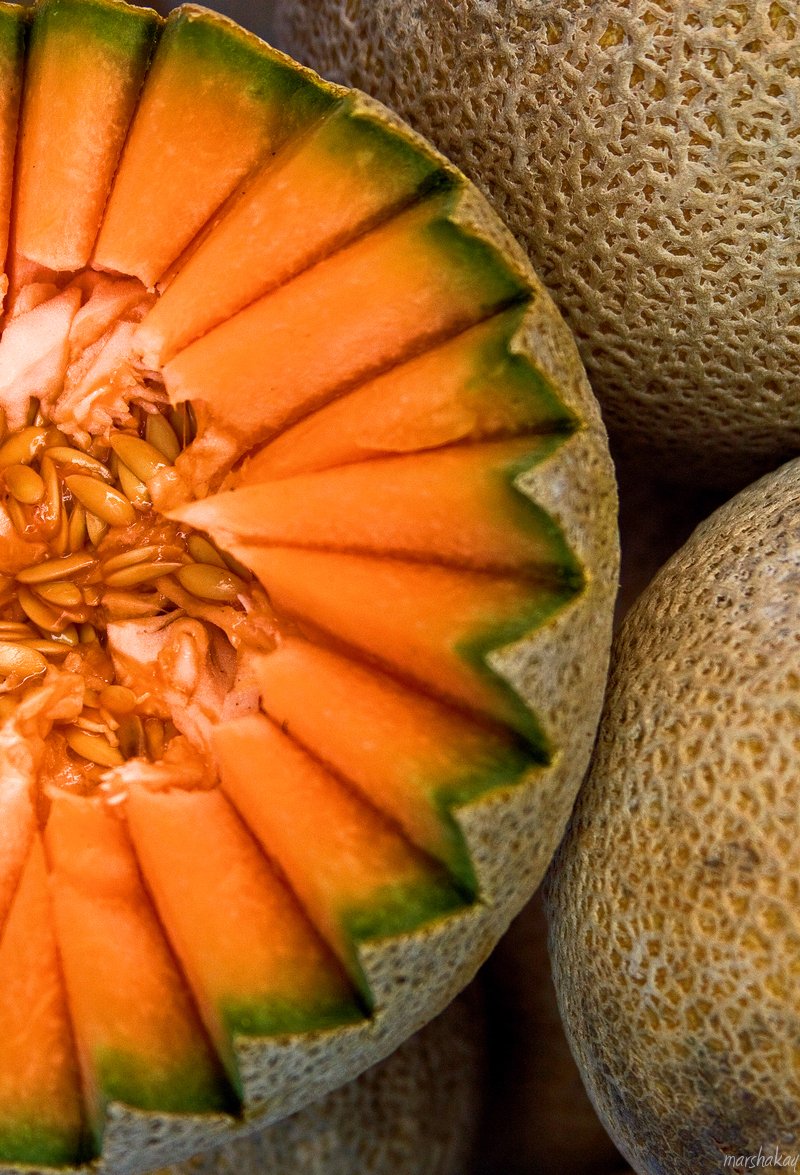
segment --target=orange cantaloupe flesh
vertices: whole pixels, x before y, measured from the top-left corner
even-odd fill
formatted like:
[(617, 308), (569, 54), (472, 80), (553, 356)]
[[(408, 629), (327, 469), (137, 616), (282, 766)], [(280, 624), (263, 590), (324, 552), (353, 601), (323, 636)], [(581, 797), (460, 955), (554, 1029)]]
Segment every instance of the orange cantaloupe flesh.
[(482, 322), (440, 345), (397, 366), (330, 403), (284, 432), (246, 462), (238, 478), (241, 485), (344, 465), (377, 456), (414, 452), (467, 440), (480, 441), (526, 433), (568, 433), (575, 427), (545, 376), (534, 367), (530, 359), (514, 353), (512, 340), (522, 321), (525, 308), (515, 307)]
[(31, 796), (32, 775), (17, 768), (4, 754), (0, 759), (0, 770), (3, 780), (3, 786), (0, 790), (0, 931), (5, 923), (29, 850), (36, 828), (36, 816)]
[(154, 285), (251, 169), (290, 136), (321, 115), (334, 99), (280, 55), (228, 21), (187, 4), (169, 16), (150, 69), (112, 190), (94, 253), (94, 266), (138, 277), (148, 286)]
[(19, 254), (52, 270), (71, 271), (89, 264), (109, 190), (144, 78), (159, 23), (156, 12), (107, 0), (39, 0), (32, 25), (25, 78), (16, 179), (14, 246)]
[(38, 835), (34, 839), (0, 943), (0, 1074), (0, 1149), (4, 1163), (41, 1166), (76, 1165), (84, 1156), (84, 1127), (79, 1067), (73, 1042), (59, 959), (48, 878), (42, 845)]
[(201, 422), (240, 439), (242, 452), (282, 428), (307, 411), (332, 397), (344, 386), (402, 358), (411, 349), (468, 326), (523, 293), (518, 280), (495, 251), (454, 224), (450, 217), (458, 196), (449, 192), (431, 197), (296, 277), (199, 339), (166, 364), (163, 374), (172, 403), (191, 399)]
[(73, 322), (81, 301), (80, 289), (68, 288), (57, 295), (7, 321), (0, 338), (0, 402), (5, 412), (8, 427), (13, 430), (25, 426), (31, 396), (46, 406), (52, 403), (61, 392), (70, 356), (70, 334)]
[(271, 857), (276, 861), (316, 925), (342, 961), (368, 1001), (369, 996), (354, 945), (361, 940), (411, 931), (430, 919), (459, 907), (465, 901), (435, 863), (412, 846), (386, 817), (304, 751), (261, 714), (214, 727), (212, 743), (223, 789)]
[(170, 515), (211, 534), (218, 544), (275, 544), (391, 555), (484, 570), (531, 571), (552, 581), (561, 578), (571, 559), (563, 536), (551, 518), (514, 487), (514, 478), (547, 456), (555, 446), (549, 436), (494, 443), (451, 447), (430, 452), (363, 462), (336, 469), (238, 488), (188, 504)]
[(450, 813), (451, 807), (499, 786), (515, 784), (536, 763), (531, 754), (506, 732), (485, 728), (439, 702), (334, 651), (299, 638), (285, 638), (274, 652), (260, 658), (254, 672), (265, 712), (300, 745), (350, 783), (399, 824), (414, 843), (442, 862), (468, 892), (474, 893), (475, 878), (462, 836)]
[(158, 794), (132, 787), (127, 805), (131, 831), (144, 876), (230, 1079), (241, 1088), (233, 1043), (238, 1036), (265, 1036), (327, 1027), (357, 1020), (361, 1014), (352, 990), (333, 953), (324, 945), (294, 897), (271, 867), (258, 844), (221, 791), (171, 791)]
[(486, 656), (492, 649), (513, 642), (540, 625), (571, 596), (573, 588), (548, 586), (521, 578), (494, 575), (394, 559), (277, 547), (231, 546), (232, 552), (259, 577), (276, 609), (348, 644), (373, 660), (443, 698), (513, 728), (543, 749), (547, 744), (533, 714), (522, 704), (516, 692), (488, 667)]
[(105, 1107), (110, 1101), (167, 1112), (197, 1112), (230, 1109), (236, 1104), (211, 1047), (142, 881), (128, 833), (118, 812), (99, 801), (62, 794), (54, 799), (44, 833), (52, 879), (56, 922), (69, 1004), (96, 1145), (100, 1146)]
[(160, 366), (182, 348), (331, 251), (413, 197), (442, 168), (432, 155), (408, 144), (407, 140), (372, 114), (354, 111), (352, 99), (344, 101), (299, 142), (293, 144), (249, 182), (245, 191), (182, 264), (137, 334), (137, 343), (147, 367)]
[(9, 243), (14, 175), (20, 104), (22, 91), (27, 11), (21, 5), (0, 2), (0, 75), (4, 79), (0, 90), (0, 307), (8, 287), (6, 265)]

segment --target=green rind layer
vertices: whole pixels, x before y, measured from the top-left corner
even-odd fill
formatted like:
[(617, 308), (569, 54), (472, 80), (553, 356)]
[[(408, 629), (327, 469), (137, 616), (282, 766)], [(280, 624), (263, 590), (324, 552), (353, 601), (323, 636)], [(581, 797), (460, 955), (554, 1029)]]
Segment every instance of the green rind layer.
[(190, 89), (196, 85), (197, 78), (223, 74), (254, 102), (274, 110), (276, 116), (280, 116), (280, 141), (285, 140), (329, 111), (340, 97), (336, 90), (236, 25), (214, 14), (183, 5), (167, 18), (160, 44), (159, 55), (170, 55), (171, 64), (187, 70), (187, 85)]
[(73, 1138), (65, 1138), (56, 1128), (25, 1122), (13, 1123), (5, 1122), (0, 1125), (0, 1162), (3, 1166), (20, 1165), (35, 1167), (67, 1167), (90, 1161), (100, 1152), (87, 1137), (77, 1141)]
[[(564, 441), (580, 427), (580, 421), (567, 410), (553, 384), (534, 364), (529, 356), (515, 353), (512, 348), (513, 340), (522, 327), (528, 304), (522, 304), (498, 315), (498, 330), (477, 347), (474, 374), (464, 390), (480, 401), (503, 401), (521, 405), (535, 404), (541, 407), (532, 419), (547, 419), (547, 433), (563, 434)], [(523, 420), (532, 417), (521, 408), (519, 418)]]
[(269, 996), (260, 1000), (228, 999), (223, 1002), (220, 1010), (223, 1023), (231, 1037), (269, 1037), (332, 1029), (361, 1022), (365, 1017), (365, 1009), (354, 1000), (313, 1000), (301, 1005), (297, 1000), (278, 996)]
[(149, 56), (161, 21), (157, 13), (152, 10), (122, 3), (117, 0), (40, 0), (35, 7), (31, 35), (31, 53), (47, 52), (48, 41), (53, 38), (61, 55), (68, 52), (78, 57), (90, 57), (101, 47), (103, 52), (120, 58), (136, 60)]
[(29, 19), (28, 11), (19, 5), (2, 2), (0, 6), (0, 69), (2, 73), (4, 86), (8, 87), (13, 78), (17, 77), (21, 82), (21, 68)]
[(353, 170), (354, 176), (365, 169), (366, 163), (358, 159), (359, 154), (368, 152), (369, 182), (380, 183), (380, 172), (388, 172), (387, 181), (394, 187), (399, 186), (396, 177), (403, 174), (405, 181), (402, 186), (411, 191), (427, 191), (433, 185), (447, 182), (447, 174), (441, 162), (433, 152), (426, 153), (384, 120), (378, 119), (373, 111), (361, 107), (358, 98), (344, 98), (326, 121), (321, 124), (315, 136), (314, 147), (327, 156)]
[(447, 847), (446, 858), (448, 869), (472, 902), (480, 898), (476, 875), (463, 834), (453, 815), (453, 809), (466, 805), (491, 792), (518, 785), (529, 771), (545, 763), (520, 741), (518, 745), (508, 748), (504, 755), (495, 755), (484, 769), (476, 767), (460, 778), (431, 787), (430, 799), (439, 820)]
[(118, 1102), (140, 1110), (167, 1113), (236, 1113), (240, 1107), (239, 1099), (222, 1074), (222, 1069), (209, 1072), (209, 1067), (190, 1062), (170, 1068), (168, 1072), (153, 1069), (147, 1057), (137, 1057), (116, 1049), (107, 1049), (94, 1053), (95, 1080), (106, 1102)]
[(429, 245), (432, 251), (441, 255), (449, 268), (461, 273), (464, 284), (477, 293), (480, 299), (476, 308), (479, 317), (488, 317), (502, 307), (529, 300), (531, 292), (530, 286), (507, 262), (498, 248), (459, 221), (459, 208), (464, 192), (464, 184), (443, 173), (442, 185), (445, 189), (444, 195), (437, 197), (441, 202), (441, 211), (434, 215), (420, 227), (421, 236)]
[(445, 878), (429, 879), (383, 885), (377, 889), (367, 899), (341, 912), (340, 923), (344, 931), (357, 942), (411, 933), (425, 923), (461, 908), (466, 904), (464, 895)]
[(387, 884), (376, 889), (369, 897), (342, 911), (338, 920), (347, 942), (353, 945), (348, 970), (367, 1007), (372, 1011), (374, 1002), (369, 984), (358, 959), (357, 944), (411, 933), (440, 918), (464, 909), (470, 902), (470, 896), (445, 876), (412, 882)]
[(530, 743), (535, 757), (542, 763), (549, 763), (552, 753), (552, 748), (536, 717), (522, 700), (516, 690), (491, 668), (487, 661), (489, 654), (528, 636), (543, 625), (574, 598), (580, 589), (569, 587), (547, 591), (539, 590), (532, 594), (529, 605), (509, 616), (485, 623), (455, 643), (455, 652), (495, 694), (501, 695), (506, 702), (509, 724)]

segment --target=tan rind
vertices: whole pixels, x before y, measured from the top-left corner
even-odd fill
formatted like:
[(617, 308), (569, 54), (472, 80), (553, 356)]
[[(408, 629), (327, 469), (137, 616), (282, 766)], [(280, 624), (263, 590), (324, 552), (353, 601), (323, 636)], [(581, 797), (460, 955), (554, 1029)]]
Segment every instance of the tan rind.
[(688, 481), (740, 485), (800, 450), (800, 282), (797, 258), (797, 213), (800, 194), (800, 79), (794, 66), (800, 49), (800, 25), (794, 5), (710, 0), (574, 3), (569, 0), (463, 0), (287, 0), (275, 8), (275, 42), (325, 75), (366, 90), (392, 106), (453, 159), (487, 194), (526, 248), (573, 329), (611, 431)]
[(380, 1065), (291, 1118), (214, 1151), (154, 1173), (158, 1175), (358, 1175), (459, 1175), (466, 1170), (478, 1126), (483, 1074), (483, 1026), (478, 992), (473, 989)]
[(800, 574), (800, 460), (757, 482), (711, 516), (673, 557), (630, 612), (615, 645), (612, 673), (592, 771), (548, 879), (555, 980), (572, 1047), (595, 1105), (618, 1145), (637, 1171), (651, 1175), (721, 1171), (727, 1157), (796, 1152), (800, 1144), (800, 1015), (797, 998), (800, 933), (800, 854), (797, 764), (800, 759), (800, 679), (798, 669)]

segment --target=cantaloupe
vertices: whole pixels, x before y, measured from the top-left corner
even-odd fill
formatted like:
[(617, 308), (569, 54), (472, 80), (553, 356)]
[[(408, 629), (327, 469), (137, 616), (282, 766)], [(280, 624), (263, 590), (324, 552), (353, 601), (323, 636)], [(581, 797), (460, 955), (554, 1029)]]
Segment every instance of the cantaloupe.
[(800, 450), (799, 310), (796, 212), (800, 189), (800, 83), (795, 66), (800, 46), (800, 24), (794, 3), (714, 3), (607, 0), (578, 5), (564, 0), (461, 0), (289, 0), (273, 7), (275, 43), (322, 72), (386, 101), (458, 163), (493, 201), (532, 258), (576, 334), (589, 375), (615, 440), (692, 484), (741, 485)]
[[(9, 63), (0, 144), (17, 144), (0, 363), (0, 968), (9, 966), (30, 909), (32, 942), (47, 965), (0, 1008), (9, 1032), (33, 1005), (40, 1011), (0, 1057), (0, 1169), (48, 1163), (125, 1175), (173, 1161), (283, 1117), (357, 1076), (430, 1019), (463, 987), (541, 877), (564, 827), (591, 745), (604, 683), (617, 564), (614, 481), (602, 426), (571, 339), (521, 252), (468, 182), (442, 157), (376, 102), (323, 81), (224, 19), (189, 5), (163, 20), (119, 0), (39, 0), (29, 14), (0, 10), (30, 37), (19, 120), (12, 100), (22, 61)], [(18, 1066), (30, 1085), (19, 1097)]]
[(593, 1101), (620, 1148), (638, 1172), (721, 1171), (745, 1156), (794, 1154), (798, 1146), (798, 945), (800, 941), (797, 764), (800, 711), (797, 668), (800, 465), (795, 461), (761, 480), (713, 514), (670, 561), (632, 609), (617, 639), (607, 701), (593, 767), (548, 882), (556, 985), (570, 1041)]

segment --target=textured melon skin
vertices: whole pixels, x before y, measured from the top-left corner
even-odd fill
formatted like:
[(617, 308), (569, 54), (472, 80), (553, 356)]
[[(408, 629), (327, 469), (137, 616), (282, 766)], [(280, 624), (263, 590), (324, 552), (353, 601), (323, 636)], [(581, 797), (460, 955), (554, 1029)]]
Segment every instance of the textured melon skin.
[[(142, 1114), (117, 1104), (110, 1107), (102, 1157), (91, 1166), (95, 1172), (131, 1175), (157, 1163), (174, 1161), (244, 1130), (284, 1117), (349, 1080), (386, 1055), (446, 1005), (471, 978), (506, 926), (539, 882), (561, 836), (590, 754), (606, 676), (611, 613), (617, 578), (616, 491), (604, 430), (571, 336), (522, 253), (479, 195), (466, 185), (459, 218), (478, 237), (498, 247), (530, 291), (530, 303), (511, 342), (511, 351), (528, 356), (582, 427), (546, 461), (520, 478), (521, 489), (554, 519), (585, 575), (583, 591), (532, 634), (491, 654), (491, 662), (535, 712), (556, 751), (550, 765), (533, 767), (524, 782), (489, 793), (455, 813), (472, 857), (482, 900), (459, 915), (433, 923), (417, 932), (367, 944), (359, 954), (378, 1012), (364, 1024), (270, 1040), (241, 1038), (235, 1043), (246, 1097), (243, 1127), (223, 1118)], [(395, 118), (376, 104), (375, 113), (395, 127)], [(420, 141), (408, 130), (409, 142)]]
[(472, 989), (432, 1023), (401, 1046), (396, 1053), (349, 1084), (288, 1119), (227, 1146), (153, 1173), (157, 1175), (463, 1175), (474, 1144), (479, 1118), (483, 1072), (483, 1027), (478, 990)]
[(800, 49), (800, 25), (794, 5), (706, 0), (576, 3), (572, 0), (429, 0), (287, 0), (275, 10), (275, 43), (334, 79), (360, 87), (389, 103), (463, 168), (487, 193), (527, 250), (575, 332), (595, 392), (603, 404), (610, 430), (691, 481), (739, 485), (794, 455), (800, 447), (800, 333), (795, 211), (800, 193), (800, 79), (792, 66)]
[(556, 983), (570, 1041), (595, 1105), (624, 1154), (642, 1175), (722, 1171), (725, 1156), (798, 1151), (800, 1099), (796, 1046), (800, 1031), (797, 1001), (800, 864), (797, 770), (800, 723), (797, 673), (800, 462), (795, 461), (746, 490), (703, 523), (634, 606), (619, 635), (594, 765), (549, 878), (549, 900)]

